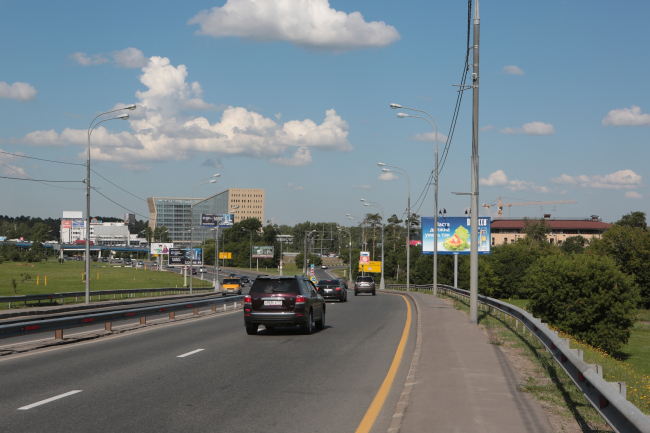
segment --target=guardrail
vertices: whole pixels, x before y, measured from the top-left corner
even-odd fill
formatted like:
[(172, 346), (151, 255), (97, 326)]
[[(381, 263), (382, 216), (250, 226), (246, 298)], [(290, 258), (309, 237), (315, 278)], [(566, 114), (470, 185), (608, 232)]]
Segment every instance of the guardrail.
[(0, 325), (0, 339), (49, 331), (55, 331), (55, 339), (63, 339), (63, 330), (67, 329), (99, 324), (105, 324), (105, 331), (112, 331), (112, 322), (140, 318), (140, 324), (146, 324), (146, 317), (168, 312), (170, 320), (175, 318), (175, 311), (186, 311), (192, 307), (194, 316), (199, 315), (199, 307), (212, 306), (212, 312), (216, 311), (218, 305), (223, 304), (223, 311), (227, 310), (230, 304), (235, 310), (243, 299), (243, 295), (226, 298), (213, 298), (201, 300), (195, 300), (179, 303), (173, 303), (148, 307), (124, 309), (119, 311), (96, 313), (60, 318), (27, 321), (13, 324)]
[[(154, 296), (155, 293), (159, 293), (159, 297), (163, 294), (178, 294), (189, 293), (190, 288), (153, 288), (149, 289), (137, 289), (115, 290), (103, 290), (90, 292), (90, 302), (95, 295), (100, 301), (102, 296), (106, 296), (107, 301), (110, 295), (113, 295), (113, 299), (117, 299), (118, 294), (121, 300), (126, 294), (129, 297), (134, 297), (139, 294)], [(62, 299), (64, 304), (66, 298), (75, 298), (77, 303), (79, 297), (85, 297), (85, 291), (83, 292), (69, 292), (45, 294), (9, 296), (0, 297), (0, 303), (8, 303), (10, 308), (12, 308), (12, 303), (23, 302), (26, 306), (29, 301), (37, 301), (50, 300), (48, 301)], [(208, 288), (194, 288), (193, 292), (204, 292), (215, 291), (213, 286)]]
[[(539, 340), (553, 356), (555, 360), (568, 375), (590, 403), (614, 431), (622, 433), (650, 433), (650, 417), (646, 415), (626, 399), (626, 387), (624, 382), (608, 382), (603, 378), (602, 366), (593, 364), (586, 364), (583, 360), (583, 352), (579, 349), (569, 349), (569, 339), (559, 337), (558, 332), (548, 328), (547, 324), (542, 322), (523, 309), (496, 299), (478, 295), (479, 308), (484, 309), (491, 309), (516, 319), (516, 328), (521, 322), (523, 332), (527, 330)], [(453, 297), (462, 298), (469, 303), (469, 291), (443, 285), (438, 285), (438, 290)], [(412, 291), (432, 291), (433, 284), (411, 286)], [(387, 285), (389, 289), (405, 290), (407, 285)]]

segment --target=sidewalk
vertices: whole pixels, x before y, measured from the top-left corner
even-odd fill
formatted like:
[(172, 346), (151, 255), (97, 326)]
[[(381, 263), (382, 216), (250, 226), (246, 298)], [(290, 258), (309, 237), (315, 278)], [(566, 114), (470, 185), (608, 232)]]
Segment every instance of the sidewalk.
[(417, 305), (421, 323), (421, 350), (413, 387), (402, 420), (400, 433), (446, 432), (553, 433), (552, 428), (546, 415), (539, 404), (530, 395), (516, 390), (520, 380), (520, 375), (497, 346), (489, 344), (483, 333), (474, 325), (469, 325), (469, 319), (442, 300), (429, 295), (415, 292), (411, 294)]

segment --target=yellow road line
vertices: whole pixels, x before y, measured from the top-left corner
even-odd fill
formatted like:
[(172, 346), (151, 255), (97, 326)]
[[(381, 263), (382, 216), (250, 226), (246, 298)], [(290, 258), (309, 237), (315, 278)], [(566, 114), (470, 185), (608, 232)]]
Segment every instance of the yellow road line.
[(411, 308), (410, 304), (405, 296), (399, 295), (403, 298), (407, 305), (407, 318), (401, 339), (399, 344), (391, 366), (380, 388), (364, 417), (358, 427), (355, 433), (368, 433), (371, 429), (376, 419), (380, 412), (387, 397), (398, 370), (408, 338), (408, 334), (411, 322)]

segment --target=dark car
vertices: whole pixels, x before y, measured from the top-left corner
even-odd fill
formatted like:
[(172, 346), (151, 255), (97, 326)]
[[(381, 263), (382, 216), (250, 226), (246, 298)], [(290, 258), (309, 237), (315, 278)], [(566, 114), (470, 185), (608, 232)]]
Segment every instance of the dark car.
[(342, 285), (347, 291), (348, 289), (348, 282), (346, 277), (338, 277), (338, 279)]
[(325, 325), (325, 319), (326, 307), (324, 299), (318, 294), (314, 285), (308, 278), (296, 275), (292, 277), (257, 277), (244, 299), (244, 318), (246, 330), (249, 335), (256, 335), (259, 325), (264, 325), (268, 330), (281, 326), (294, 326), (299, 325), (305, 334), (313, 333), (314, 322), (317, 329), (323, 329)]
[(241, 275), (243, 276), (240, 276), (241, 282), (245, 284), (250, 283), (249, 277), (245, 275)]
[(372, 293), (373, 297), (375, 294), (375, 283), (373, 277), (369, 276), (358, 276), (355, 282), (355, 288), (354, 286), (355, 296), (359, 293)]
[(319, 280), (316, 287), (318, 292), (323, 298), (328, 299), (337, 299), (341, 302), (347, 301), (347, 290), (341, 283), (338, 279), (334, 279), (330, 280)]
[(231, 273), (230, 272), (229, 277), (234, 278), (238, 278), (237, 274), (233, 273)]

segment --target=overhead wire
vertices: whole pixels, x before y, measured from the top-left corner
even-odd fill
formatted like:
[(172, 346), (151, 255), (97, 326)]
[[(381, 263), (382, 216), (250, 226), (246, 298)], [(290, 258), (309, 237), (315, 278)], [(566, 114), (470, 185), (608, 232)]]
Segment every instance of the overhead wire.
[(142, 215), (118, 203), (100, 192), (95, 188), (91, 188), (97, 193), (111, 202), (120, 207), (138, 216), (149, 219), (148, 218), (150, 217)]
[(0, 150), (0, 153), (18, 157), (37, 160), (46, 162), (62, 164), (73, 165), (81, 166), (85, 166), (85, 164), (79, 163), (74, 163), (61, 161), (51, 160), (41, 158), (31, 157), (29, 156), (12, 153)]
[(124, 189), (109, 180), (95, 171), (96, 170), (91, 169), (92, 172), (112, 185), (126, 193), (142, 201), (147, 202), (147, 200), (133, 194), (127, 190)]

